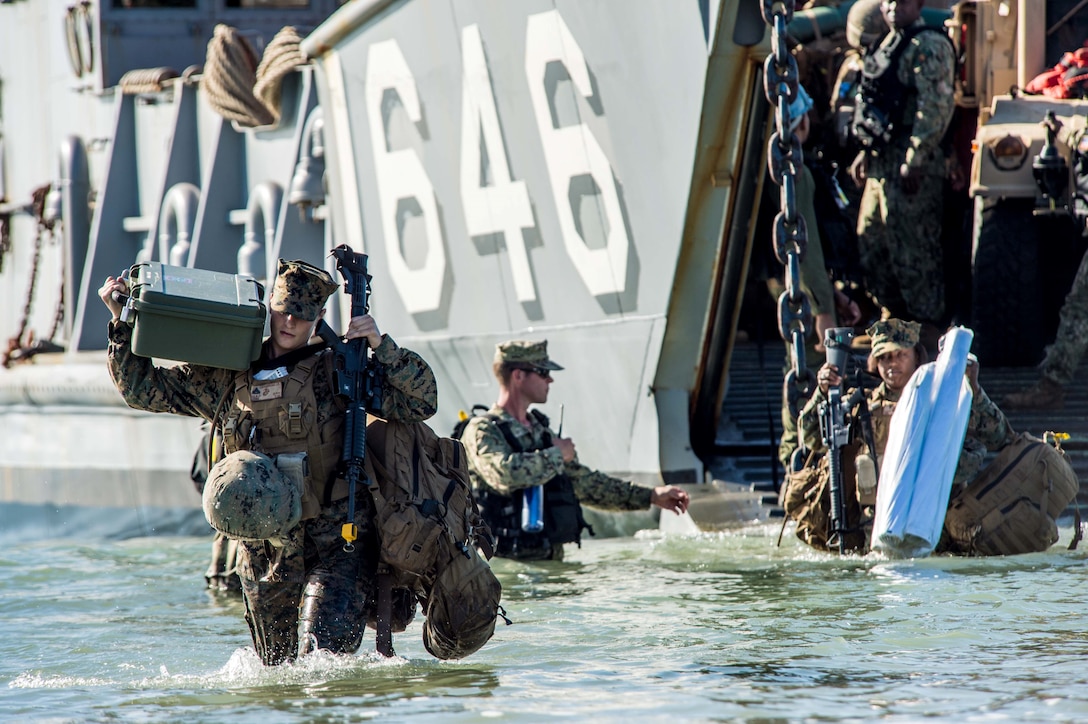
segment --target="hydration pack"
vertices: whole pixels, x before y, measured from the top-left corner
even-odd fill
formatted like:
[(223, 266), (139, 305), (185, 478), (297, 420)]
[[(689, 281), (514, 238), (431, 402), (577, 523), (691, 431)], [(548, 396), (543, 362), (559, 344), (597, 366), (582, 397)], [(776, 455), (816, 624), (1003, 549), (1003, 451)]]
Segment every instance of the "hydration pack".
[(949, 43), (947, 36), (936, 28), (922, 26), (903, 29), (889, 44), (870, 47), (865, 54), (862, 74), (852, 127), (854, 136), (862, 147), (876, 152), (888, 145), (901, 130), (911, 128), (914, 122), (905, 114), (909, 102), (916, 92), (899, 81), (898, 69), (900, 58), (914, 37), (923, 32), (936, 32)]
[[(1079, 490), (1079, 482), (1066, 454), (1059, 447), (1022, 432), (961, 492), (952, 499), (945, 520), (945, 529), (959, 553), (978, 556), (1005, 555), (1044, 551), (1058, 540), (1057, 519), (1075, 499)], [(1075, 535), (1069, 549), (1075, 548), (1080, 536), (1080, 517), (1078, 508)]]
[(459, 441), (437, 436), (427, 424), (375, 420), (367, 426), (367, 462), (373, 471), (369, 483), (376, 507), (376, 521), (381, 542), (380, 563), (391, 572), (393, 589), (408, 589), (419, 599), (426, 619), (422, 633), (426, 649), (440, 659), (462, 658), (478, 650), (493, 634), (498, 615), (505, 615), (500, 605), (501, 585), (487, 561), (493, 553), (493, 540), (471, 493), (464, 449)]

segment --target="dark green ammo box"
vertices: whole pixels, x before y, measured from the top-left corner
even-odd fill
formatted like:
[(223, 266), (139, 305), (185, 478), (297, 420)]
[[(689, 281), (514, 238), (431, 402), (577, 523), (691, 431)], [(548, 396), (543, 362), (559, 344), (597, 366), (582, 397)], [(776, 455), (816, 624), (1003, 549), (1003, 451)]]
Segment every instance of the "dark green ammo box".
[(131, 305), (135, 312), (132, 350), (137, 355), (237, 370), (247, 369), (260, 353), (266, 317), (263, 286), (251, 277), (191, 268), (166, 265), (159, 262), (145, 262), (133, 266), (130, 271)]

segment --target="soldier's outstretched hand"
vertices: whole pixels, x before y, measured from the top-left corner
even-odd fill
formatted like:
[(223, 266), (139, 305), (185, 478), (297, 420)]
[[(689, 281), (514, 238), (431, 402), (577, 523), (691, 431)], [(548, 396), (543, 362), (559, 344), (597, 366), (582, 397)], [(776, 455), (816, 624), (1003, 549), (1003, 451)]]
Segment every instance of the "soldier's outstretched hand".
[(666, 510), (670, 510), (678, 515), (683, 514), (687, 510), (690, 500), (689, 494), (681, 488), (674, 485), (668, 486), (660, 486), (653, 489), (651, 495), (651, 504)]
[(978, 395), (980, 391), (978, 380), (979, 366), (977, 359), (973, 354), (969, 354), (965, 370), (965, 374), (972, 389), (973, 394)]

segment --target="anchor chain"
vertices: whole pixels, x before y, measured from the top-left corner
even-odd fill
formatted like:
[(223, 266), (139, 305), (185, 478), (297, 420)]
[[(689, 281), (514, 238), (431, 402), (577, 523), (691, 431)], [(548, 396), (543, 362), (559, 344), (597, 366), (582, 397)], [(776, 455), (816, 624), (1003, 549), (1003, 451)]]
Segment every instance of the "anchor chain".
[[(8, 345), (0, 365), (7, 368), (17, 361), (22, 361), (45, 348), (41, 342), (33, 343), (32, 336), (27, 337), (27, 330), (33, 306), (37, 283), (44, 237), (48, 234), (53, 241), (54, 222), (45, 219), (45, 209), (46, 198), (51, 188), (49, 183), (34, 190), (32, 195), (33, 199), (31, 208), (37, 221), (37, 232), (35, 238), (30, 278), (22, 316), (17, 333), (8, 340)], [(59, 329), (63, 316), (63, 282), (62, 293), (55, 316), (53, 329), (47, 342), (51, 342)]]
[(799, 71), (796, 60), (787, 47), (787, 26), (794, 14), (796, 0), (762, 0), (761, 11), (764, 22), (770, 27), (772, 52), (764, 61), (764, 91), (768, 101), (775, 109), (775, 130), (768, 142), (768, 171), (773, 181), (780, 186), (780, 211), (775, 217), (773, 229), (773, 244), (775, 256), (785, 269), (785, 291), (779, 296), (777, 315), (780, 334), (790, 349), (790, 365), (783, 382), (783, 394), (792, 417), (797, 417), (803, 400), (807, 399), (815, 388), (815, 377), (806, 365), (805, 340), (812, 325), (811, 303), (800, 285), (800, 266), (806, 252), (808, 237), (804, 218), (798, 214), (796, 181), (803, 165), (803, 152), (800, 141), (791, 129), (790, 103), (797, 98)]

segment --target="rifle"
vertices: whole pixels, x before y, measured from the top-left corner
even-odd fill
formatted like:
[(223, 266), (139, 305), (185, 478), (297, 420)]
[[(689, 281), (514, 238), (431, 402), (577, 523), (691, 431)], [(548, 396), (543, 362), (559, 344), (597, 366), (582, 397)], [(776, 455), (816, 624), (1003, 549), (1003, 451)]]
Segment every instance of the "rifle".
[[(841, 385), (828, 387), (828, 400), (820, 405), (819, 414), (821, 432), (824, 444), (828, 448), (830, 477), (831, 531), (828, 540), (829, 545), (837, 542), (840, 555), (845, 553), (846, 514), (843, 493), (843, 479), (841, 450), (849, 441), (849, 430), (845, 419), (848, 406), (843, 402)], [(840, 371), (840, 377), (845, 377), (846, 365), (849, 359), (849, 342), (853, 335), (853, 328), (833, 328), (826, 330), (824, 342), (828, 364), (835, 366)]]
[[(363, 338), (345, 340), (339, 337), (323, 319), (316, 331), (334, 352), (334, 373), (333, 386), (337, 395), (346, 403), (343, 450), (341, 460), (349, 494), (348, 499), (347, 521), (341, 526), (345, 552), (352, 552), (359, 532), (354, 522), (356, 489), (359, 482), (366, 479), (363, 464), (365, 454), (367, 409), (380, 409), (380, 386), (374, 366), (369, 364), (367, 339)], [(349, 319), (369, 313), (370, 277), (367, 273), (367, 255), (355, 253), (348, 245), (340, 245), (331, 251), (337, 262), (337, 269), (345, 281), (345, 290), (351, 299), (351, 311)]]

